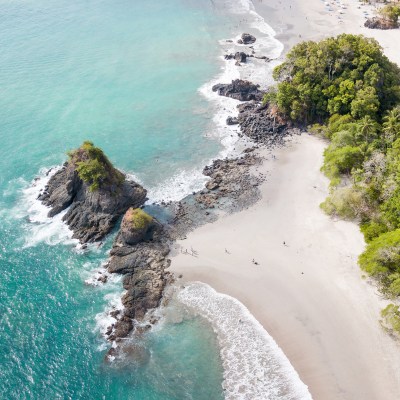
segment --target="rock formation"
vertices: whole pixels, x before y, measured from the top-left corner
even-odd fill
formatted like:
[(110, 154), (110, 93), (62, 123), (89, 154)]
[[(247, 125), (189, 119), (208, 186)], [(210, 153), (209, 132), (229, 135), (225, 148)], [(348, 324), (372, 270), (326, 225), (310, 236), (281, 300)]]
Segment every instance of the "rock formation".
[(252, 44), (256, 42), (256, 38), (252, 35), (247, 33), (243, 33), (241, 36), (241, 39), (238, 40), (238, 44), (246, 44), (244, 45)]
[(48, 215), (52, 217), (64, 210), (68, 209), (63, 219), (73, 232), (73, 237), (79, 239), (81, 243), (91, 242), (102, 239), (114, 226), (120, 217), (130, 207), (140, 207), (146, 200), (146, 190), (135, 182), (128, 181), (123, 173), (114, 168), (102, 151), (90, 142), (85, 142), (80, 148), (69, 153), (69, 159), (58, 172), (51, 177), (45, 189), (39, 196), (39, 200), (51, 208)]
[(398, 23), (392, 20), (382, 18), (378, 17), (374, 17), (366, 20), (364, 24), (365, 27), (372, 29), (379, 29), (384, 30), (395, 29), (399, 27)]
[(123, 312), (115, 315), (116, 321), (109, 329), (107, 333), (109, 340), (113, 341), (127, 336), (135, 327), (135, 322), (142, 321), (148, 311), (159, 306), (162, 299), (164, 288), (173, 278), (166, 270), (170, 264), (170, 260), (166, 258), (170, 251), (169, 246), (166, 242), (166, 234), (161, 224), (142, 210), (130, 208), (125, 214), (121, 225), (121, 229), (110, 253), (111, 257), (107, 265), (109, 273), (116, 273), (124, 275), (123, 282), (123, 287), (127, 291), (122, 298)]
[(239, 111), (238, 120), (242, 133), (250, 138), (255, 142), (270, 145), (281, 144), (284, 137), (288, 134), (295, 133), (300, 130), (294, 128), (291, 122), (286, 119), (274, 108), (267, 105), (262, 105), (258, 103), (245, 103), (238, 106)]
[(259, 85), (256, 85), (248, 81), (237, 79), (228, 84), (217, 84), (212, 87), (213, 91), (218, 93), (219, 95), (229, 97), (241, 101), (248, 101), (252, 100), (261, 101), (264, 95), (264, 92), (259, 90)]

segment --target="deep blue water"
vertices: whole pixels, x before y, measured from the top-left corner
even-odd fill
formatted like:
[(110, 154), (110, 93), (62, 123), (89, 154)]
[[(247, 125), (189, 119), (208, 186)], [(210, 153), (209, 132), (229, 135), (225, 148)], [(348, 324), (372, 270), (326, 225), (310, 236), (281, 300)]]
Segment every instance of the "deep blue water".
[(144, 337), (143, 344), (152, 355), (147, 362), (116, 368), (104, 363), (106, 345), (96, 325), (96, 318), (122, 289), (118, 281), (98, 288), (83, 283), (106, 258), (113, 237), (99, 250), (80, 254), (68, 240), (60, 223), (40, 224), (35, 216), (33, 194), (26, 190), (40, 170), (63, 163), (66, 151), (89, 139), (102, 148), (117, 167), (134, 174), (146, 186), (155, 188), (180, 171), (200, 166), (221, 151), (220, 141), (204, 134), (211, 129), (210, 105), (197, 90), (219, 72), (219, 39), (227, 36), (234, 22), (210, 0), (96, 0), (0, 0), (0, 269), (0, 399), (222, 399), (222, 370), (214, 335), (209, 326), (200, 319), (186, 319), (178, 324), (168, 324)]

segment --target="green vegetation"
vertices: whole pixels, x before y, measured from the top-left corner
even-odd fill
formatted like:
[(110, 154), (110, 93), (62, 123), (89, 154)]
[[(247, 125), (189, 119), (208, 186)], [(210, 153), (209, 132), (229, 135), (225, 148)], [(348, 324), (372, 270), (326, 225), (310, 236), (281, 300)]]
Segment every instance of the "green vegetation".
[(274, 69), (274, 78), (279, 82), (276, 93), (269, 94), (267, 100), (274, 99), (280, 110), (294, 120), (302, 123), (325, 122), (327, 118), (336, 114), (343, 115), (349, 115), (356, 119), (368, 116), (375, 118), (383, 115), (385, 111), (393, 107), (400, 99), (400, 69), (384, 56), (378, 43), (373, 39), (366, 38), (362, 36), (342, 34), (336, 38), (329, 38), (318, 43), (311, 41), (300, 43), (289, 52), (284, 63)]
[(383, 325), (393, 332), (394, 333), (398, 335), (400, 335), (400, 313), (399, 306), (397, 306), (393, 304), (389, 304), (386, 308), (381, 311), (381, 315), (383, 318)]
[(378, 13), (382, 18), (387, 20), (394, 24), (398, 24), (398, 19), (400, 15), (400, 6), (398, 5), (393, 5), (389, 4), (381, 8)]
[[(305, 42), (295, 46), (287, 56), (285, 62), (274, 70), (274, 77), (278, 80), (277, 89), (266, 96), (265, 101), (272, 102), (291, 119), (301, 124), (313, 124), (310, 130), (331, 141), (324, 154), (324, 163), (321, 169), (331, 181), (330, 195), (321, 206), (328, 214), (358, 221), (368, 244), (366, 249), (359, 259), (360, 268), (378, 280), (381, 291), (390, 298), (398, 298), (400, 294), (400, 69), (389, 61), (376, 41), (362, 36), (342, 35), (319, 42)], [(400, 327), (399, 308), (382, 312), (391, 325)]]
[(111, 163), (100, 148), (94, 146), (93, 142), (85, 141), (79, 148), (68, 153), (70, 162), (73, 163), (79, 176), (85, 183), (89, 184), (89, 188), (91, 191), (95, 191), (107, 186), (111, 189), (115, 189), (121, 185), (126, 177), (123, 174), (113, 167)]
[(132, 225), (135, 230), (146, 230), (153, 221), (153, 217), (148, 214), (144, 211), (142, 209), (138, 208), (135, 209), (131, 208), (128, 213), (128, 217)]

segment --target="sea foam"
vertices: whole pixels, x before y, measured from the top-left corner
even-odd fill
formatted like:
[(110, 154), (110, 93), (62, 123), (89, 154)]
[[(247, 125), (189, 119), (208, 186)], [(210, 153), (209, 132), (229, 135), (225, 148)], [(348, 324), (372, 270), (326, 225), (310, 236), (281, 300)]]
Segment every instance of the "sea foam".
[(224, 372), (224, 379), (223, 386), (226, 400), (307, 400), (312, 399), (307, 387), (300, 379), (297, 373), (275, 341), (263, 328), (242, 303), (232, 297), (218, 293), (208, 285), (200, 283), (191, 283), (177, 293), (177, 299), (195, 312), (209, 321), (217, 335)]
[(233, 38), (220, 40), (221, 52), (219, 56), (220, 72), (198, 89), (199, 94), (209, 101), (213, 115), (212, 122), (209, 127), (203, 134), (221, 143), (221, 150), (212, 158), (204, 161), (201, 165), (188, 169), (178, 171), (166, 181), (148, 189), (148, 196), (151, 203), (158, 203), (162, 201), (178, 201), (195, 191), (201, 190), (209, 178), (202, 174), (203, 165), (209, 165), (216, 159), (239, 156), (245, 148), (249, 145), (249, 141), (239, 135), (241, 129), (236, 125), (226, 125), (227, 117), (234, 117), (238, 115), (237, 105), (241, 103), (236, 100), (219, 95), (211, 90), (216, 83), (231, 83), (232, 80), (239, 79), (249, 80), (265, 89), (273, 83), (272, 70), (277, 64), (276, 58), (280, 56), (283, 50), (283, 44), (275, 38), (276, 33), (255, 10), (251, 0), (219, 0), (219, 6), (236, 16), (240, 18), (240, 26), (236, 29), (249, 30), (258, 38), (253, 47), (257, 55), (268, 57), (274, 61), (268, 62), (250, 57), (240, 66), (235, 66), (235, 60), (225, 60), (224, 55), (239, 51), (248, 51), (248, 46), (236, 44), (242, 31), (236, 31), (237, 36)]
[(19, 199), (11, 214), (14, 218), (27, 220), (28, 224), (25, 225), (26, 234), (24, 247), (31, 247), (36, 245), (42, 241), (49, 245), (56, 245), (60, 243), (78, 245), (78, 241), (72, 238), (73, 233), (62, 220), (67, 210), (65, 210), (52, 218), (48, 217), (49, 207), (45, 206), (38, 198), (39, 194), (43, 191), (49, 180), (61, 167), (55, 167), (51, 168), (42, 168), (39, 172), (38, 177), (29, 183), (27, 181), (24, 186), (20, 191)]

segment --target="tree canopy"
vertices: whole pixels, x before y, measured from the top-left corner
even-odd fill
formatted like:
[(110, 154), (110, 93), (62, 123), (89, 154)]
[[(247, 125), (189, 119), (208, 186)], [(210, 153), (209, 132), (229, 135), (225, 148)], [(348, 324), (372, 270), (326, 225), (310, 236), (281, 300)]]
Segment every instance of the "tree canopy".
[(276, 67), (274, 71), (274, 78), (279, 82), (275, 93), (267, 96), (267, 100), (273, 98), (280, 110), (294, 120), (303, 123), (322, 122), (334, 114), (344, 115), (348, 114), (356, 119), (365, 117), (378, 118), (395, 105), (400, 99), (400, 69), (385, 56), (377, 41), (360, 35), (343, 34), (335, 38), (329, 38), (319, 42), (309, 41), (298, 44), (288, 53), (283, 64)]

